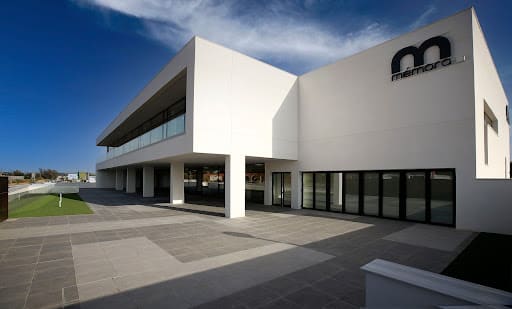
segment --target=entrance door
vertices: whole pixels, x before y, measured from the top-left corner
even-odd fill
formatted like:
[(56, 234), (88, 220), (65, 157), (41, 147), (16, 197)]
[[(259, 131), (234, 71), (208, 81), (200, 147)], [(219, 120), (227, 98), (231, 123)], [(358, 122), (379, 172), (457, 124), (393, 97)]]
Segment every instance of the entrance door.
[(283, 207), (291, 207), (291, 173), (287, 172), (276, 172), (272, 174), (272, 204)]

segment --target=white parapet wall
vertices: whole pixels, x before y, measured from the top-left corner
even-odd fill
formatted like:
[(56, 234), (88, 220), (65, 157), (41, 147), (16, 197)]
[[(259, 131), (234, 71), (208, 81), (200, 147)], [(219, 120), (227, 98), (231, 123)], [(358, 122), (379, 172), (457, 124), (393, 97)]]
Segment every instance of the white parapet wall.
[(33, 194), (44, 194), (51, 193), (51, 190), (55, 187), (55, 183), (51, 183), (47, 182), (49, 183), (33, 184), (32, 184), (27, 187), (14, 191), (8, 193), (8, 200), (11, 201), (15, 199), (19, 199), (24, 196), (26, 195)]
[(366, 301), (365, 308), (371, 309), (376, 308), (452, 308), (452, 306), (495, 306), (512, 305), (512, 293), (507, 292), (457, 279), (379, 259), (376, 259), (360, 268), (365, 271), (366, 287)]

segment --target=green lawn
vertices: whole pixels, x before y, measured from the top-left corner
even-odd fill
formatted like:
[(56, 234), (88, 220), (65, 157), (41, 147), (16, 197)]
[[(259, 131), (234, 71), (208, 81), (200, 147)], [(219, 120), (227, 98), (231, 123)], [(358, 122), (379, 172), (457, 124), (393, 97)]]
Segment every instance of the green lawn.
[(54, 216), (85, 214), (91, 214), (93, 213), (86, 203), (82, 200), (78, 194), (63, 194), (62, 208), (59, 208), (59, 196), (56, 194), (47, 194), (43, 195), (37, 195), (26, 198), (22, 198), (21, 200), (15, 200), (9, 203), (9, 218), (33, 217)]

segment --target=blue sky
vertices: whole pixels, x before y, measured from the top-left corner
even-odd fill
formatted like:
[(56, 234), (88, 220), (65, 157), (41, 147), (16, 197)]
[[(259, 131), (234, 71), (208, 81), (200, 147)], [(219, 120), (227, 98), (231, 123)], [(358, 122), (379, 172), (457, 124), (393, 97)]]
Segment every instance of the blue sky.
[(512, 98), (512, 39), (512, 1), (286, 1), (195, 1), (135, 0), (76, 0), (72, 1), (21, 1), (3, 2), (0, 12), (0, 116), (2, 149), (0, 153), (0, 170), (20, 169), (30, 171), (40, 168), (53, 168), (61, 171), (94, 170), (96, 159), (100, 152), (94, 140), (109, 123), (194, 34), (230, 47), (294, 73), (299, 74), (367, 48), (423, 25), (450, 15), (473, 5), (476, 9), (508, 97)]

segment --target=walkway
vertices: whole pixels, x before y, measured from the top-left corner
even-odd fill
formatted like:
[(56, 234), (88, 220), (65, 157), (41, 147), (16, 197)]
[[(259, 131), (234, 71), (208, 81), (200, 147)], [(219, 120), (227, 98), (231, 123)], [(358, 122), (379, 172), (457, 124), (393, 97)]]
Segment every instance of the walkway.
[(250, 207), (245, 218), (226, 219), (218, 215), (224, 210), (214, 207), (191, 205), (168, 208), (162, 200), (141, 198), (113, 191), (96, 189), (81, 189), (81, 195), (96, 213), (89, 215), (21, 219), (0, 223), (0, 308), (54, 308), (64, 306), (87, 308), (146, 308), (150, 307), (173, 308), (357, 308), (364, 305), (364, 277), (359, 267), (376, 258), (380, 258), (440, 273), (474, 235), (467, 232), (389, 220), (301, 210)]

